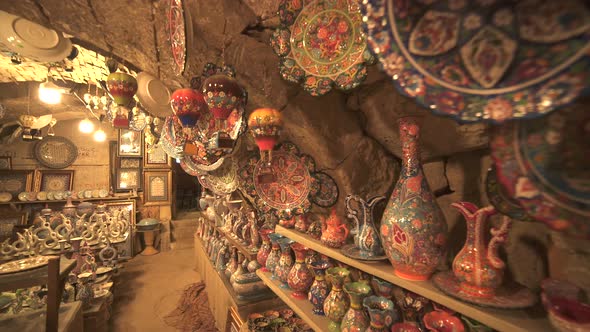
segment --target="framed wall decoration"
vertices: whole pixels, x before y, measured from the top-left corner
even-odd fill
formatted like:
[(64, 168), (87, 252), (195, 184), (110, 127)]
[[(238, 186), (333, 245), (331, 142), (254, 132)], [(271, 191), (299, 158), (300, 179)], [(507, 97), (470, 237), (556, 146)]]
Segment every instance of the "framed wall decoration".
[(147, 144), (144, 145), (144, 149), (143, 168), (171, 168), (171, 159), (166, 153), (160, 144), (156, 144), (148, 148)]
[(164, 205), (171, 204), (171, 193), (172, 175), (171, 171), (144, 171), (144, 184), (145, 188), (144, 193), (144, 205), (148, 206), (151, 205)]
[(119, 163), (118, 168), (121, 169), (140, 169), (142, 164), (141, 160), (140, 158), (124, 157), (119, 157), (118, 159)]
[(120, 129), (118, 135), (118, 156), (123, 157), (123, 156), (132, 157), (142, 157), (142, 132), (135, 131), (127, 129)]
[(9, 192), (15, 197), (21, 192), (30, 191), (32, 190), (34, 170), (0, 170), (0, 191), (5, 192)]
[(39, 170), (39, 177), (38, 186), (36, 186), (35, 191), (71, 191), (73, 187), (74, 170)]
[(34, 155), (36, 160), (42, 165), (48, 168), (57, 169), (62, 169), (72, 165), (78, 156), (78, 150), (75, 144), (67, 138), (59, 136), (46, 136), (43, 140), (36, 143), (34, 149)]
[(11, 157), (7, 156), (0, 156), (0, 170), (11, 170), (12, 168), (12, 162)]
[(137, 168), (131, 168), (127, 169), (116, 169), (116, 183), (115, 187), (116, 191), (124, 191), (132, 189), (141, 189), (141, 169)]

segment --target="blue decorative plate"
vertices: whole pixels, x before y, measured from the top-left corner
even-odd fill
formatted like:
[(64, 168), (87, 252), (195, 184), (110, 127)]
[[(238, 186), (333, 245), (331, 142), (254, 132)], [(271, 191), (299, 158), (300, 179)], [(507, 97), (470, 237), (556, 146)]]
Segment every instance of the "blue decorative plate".
[(392, 77), (398, 89), (435, 113), (452, 117), (461, 122), (485, 121), (498, 123), (514, 118), (534, 118), (570, 103), (578, 96), (589, 92), (590, 74), (590, 10), (587, 3), (581, 0), (524, 0), (520, 1), (500, 0), (363, 0), (361, 5), (369, 46), (379, 59), (385, 72)]

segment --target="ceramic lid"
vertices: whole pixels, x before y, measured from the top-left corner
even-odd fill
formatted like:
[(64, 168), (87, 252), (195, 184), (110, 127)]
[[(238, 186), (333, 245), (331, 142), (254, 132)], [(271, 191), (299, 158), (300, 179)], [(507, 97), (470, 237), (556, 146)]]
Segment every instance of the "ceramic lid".
[(141, 72), (137, 76), (138, 87), (137, 96), (142, 105), (153, 115), (161, 117), (165, 117), (172, 114), (169, 102), (170, 102), (170, 90), (166, 87), (162, 81), (151, 75), (145, 72)]

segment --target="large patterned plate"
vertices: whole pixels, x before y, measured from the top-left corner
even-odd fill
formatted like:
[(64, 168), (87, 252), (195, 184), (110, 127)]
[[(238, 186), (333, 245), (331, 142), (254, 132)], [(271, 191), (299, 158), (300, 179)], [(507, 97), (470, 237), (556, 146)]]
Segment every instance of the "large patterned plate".
[(238, 188), (239, 182), (237, 168), (237, 164), (233, 158), (225, 158), (221, 166), (217, 169), (210, 172), (202, 172), (198, 178), (201, 185), (209, 189), (214, 193), (218, 195), (223, 195), (232, 193)]
[(573, 236), (590, 238), (590, 157), (590, 115), (583, 104), (577, 104), (571, 107), (555, 112), (546, 117), (525, 122), (511, 122), (495, 129), (491, 142), (492, 154), (497, 170), (497, 178), (511, 197), (515, 198), (531, 217), (543, 222), (554, 229), (564, 231)]
[(274, 32), (271, 38), (271, 44), (276, 54), (281, 58), (280, 65), (280, 73), (285, 80), (297, 83), (302, 82), (304, 89), (314, 96), (324, 95), (331, 90), (333, 85), (343, 90), (348, 90), (356, 87), (364, 80), (367, 74), (366, 63), (373, 61), (373, 57), (367, 49), (365, 36), (361, 28), (362, 19), (357, 0), (314, 0), (310, 1), (292, 0), (281, 0), (279, 7), (279, 14), (282, 26)]
[(77, 147), (67, 138), (59, 136), (48, 136), (34, 146), (34, 154), (37, 161), (42, 165), (49, 168), (60, 169), (68, 167), (77, 159), (78, 153)]
[(590, 9), (584, 0), (525, 0), (521, 1), (503, 0), (416, 0), (364, 0), (361, 7), (368, 36), (368, 44), (381, 62), (384, 71), (392, 78), (401, 92), (436, 113), (453, 117), (460, 122), (490, 121), (499, 123), (509, 119), (537, 117), (571, 102), (579, 95), (590, 92)]
[(316, 193), (312, 195), (312, 201), (317, 205), (321, 207), (330, 207), (334, 205), (337, 201), (339, 196), (339, 190), (337, 185), (334, 179), (327, 174), (322, 172), (318, 172), (313, 175), (314, 180), (318, 183), (319, 187)]
[(496, 209), (499, 212), (514, 219), (524, 221), (533, 221), (534, 219), (529, 216), (519, 202), (506, 193), (506, 191), (504, 187), (498, 183), (496, 167), (492, 165), (492, 167), (487, 171), (485, 183), (486, 189), (486, 194), (489, 201)]
[[(176, 74), (180, 75), (184, 72), (186, 61), (186, 56), (187, 50), (186, 46), (187, 38), (187, 32), (185, 18), (185, 12), (183, 8), (182, 0), (170, 0), (170, 4), (168, 12), (168, 31), (175, 68)], [(188, 20), (189, 25), (193, 23), (189, 20)]]

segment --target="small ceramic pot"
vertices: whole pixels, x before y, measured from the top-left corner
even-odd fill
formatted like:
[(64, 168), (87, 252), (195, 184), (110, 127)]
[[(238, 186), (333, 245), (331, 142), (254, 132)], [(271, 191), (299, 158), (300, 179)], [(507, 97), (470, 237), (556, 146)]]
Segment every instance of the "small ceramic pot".
[(568, 282), (554, 279), (547, 279), (542, 282), (542, 301), (544, 306), (548, 313), (549, 319), (553, 327), (560, 332), (575, 332), (590, 331), (590, 305), (583, 303), (578, 300), (582, 292), (580, 288)]
[(423, 318), (424, 325), (429, 331), (436, 332), (464, 332), (465, 328), (463, 324), (459, 318), (449, 314), (449, 313), (442, 311), (432, 311), (425, 314)]
[(378, 296), (368, 296), (363, 301), (363, 306), (369, 314), (370, 318), (370, 326), (365, 330), (368, 332), (383, 332), (388, 331), (393, 322), (391, 314), (394, 309), (394, 305), (392, 301), (384, 297)]
[(305, 262), (306, 255), (309, 249), (300, 243), (293, 243), (291, 247), (295, 253), (296, 258), (295, 263), (291, 269), (288, 276), (288, 285), (294, 291), (290, 294), (297, 299), (305, 299), (307, 296), (307, 292), (314, 280), (314, 277), (311, 271)]
[(353, 282), (344, 285), (344, 290), (348, 295), (350, 299), (350, 307), (343, 318), (340, 327), (342, 332), (349, 332), (364, 331), (370, 326), (370, 320), (367, 314), (362, 307), (363, 300), (371, 293), (371, 288), (367, 283), (357, 282)]
[(308, 229), (309, 225), (308, 218), (308, 214), (303, 214), (305, 215), (298, 215), (294, 217), (295, 219), (295, 223), (294, 228), (298, 231), (303, 232), (301, 233), (306, 233)]
[(330, 286), (329, 285), (325, 278), (326, 270), (331, 266), (330, 262), (323, 260), (311, 263), (310, 266), (314, 273), (315, 277), (313, 284), (312, 284), (308, 293), (308, 300), (314, 305), (313, 314), (324, 316), (324, 302), (330, 290)]
[(348, 297), (342, 289), (345, 278), (349, 276), (350, 272), (348, 269), (340, 267), (334, 267), (326, 270), (326, 274), (330, 283), (332, 284), (332, 288), (324, 302), (324, 313), (331, 321), (328, 328), (333, 332), (340, 331), (340, 323), (342, 320), (350, 305), (350, 301)]

